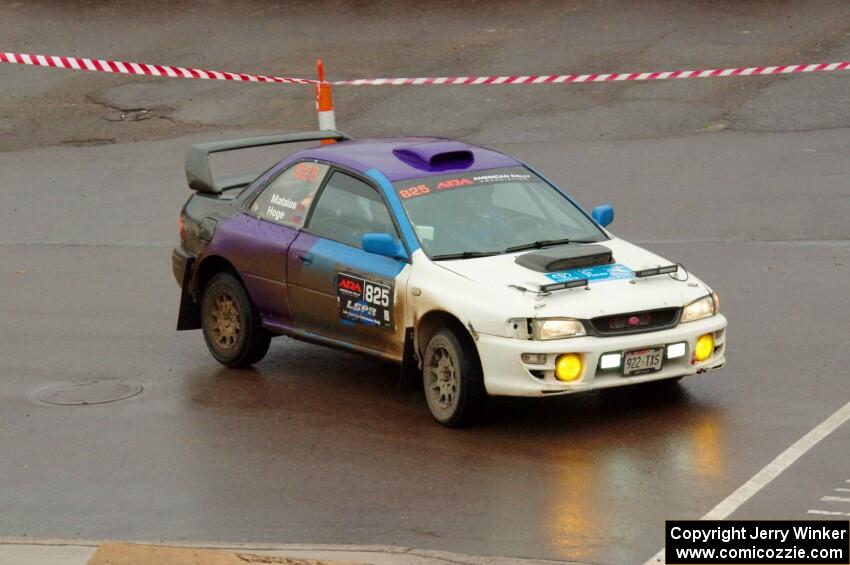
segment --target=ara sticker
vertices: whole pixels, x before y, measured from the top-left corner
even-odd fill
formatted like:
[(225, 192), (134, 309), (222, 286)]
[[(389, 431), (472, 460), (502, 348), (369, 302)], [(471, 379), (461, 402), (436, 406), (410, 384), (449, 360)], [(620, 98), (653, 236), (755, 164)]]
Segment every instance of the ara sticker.
[(336, 285), (339, 310), (341, 319), (369, 326), (393, 330), (393, 301), (394, 297), (393, 286), (389, 284), (374, 282), (352, 274), (339, 272), (336, 277)]
[(634, 272), (626, 266), (614, 263), (615, 264), (609, 264), (549, 273), (544, 276), (557, 283), (569, 282), (577, 280), (586, 279), (589, 283), (613, 280), (630, 279), (634, 277)]
[(504, 183), (541, 182), (537, 178), (533, 178), (527, 170), (518, 167), (490, 170), (480, 175), (473, 172), (457, 173), (398, 182), (395, 186), (399, 197), (404, 200), (464, 187), (471, 187)]

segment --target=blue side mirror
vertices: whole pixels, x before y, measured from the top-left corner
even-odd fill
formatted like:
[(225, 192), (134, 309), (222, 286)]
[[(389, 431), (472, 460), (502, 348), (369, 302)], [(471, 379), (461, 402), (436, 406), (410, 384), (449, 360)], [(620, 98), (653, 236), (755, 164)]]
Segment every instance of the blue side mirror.
[(591, 214), (594, 221), (602, 227), (606, 227), (612, 223), (614, 219), (614, 209), (612, 205), (606, 204), (594, 207)]
[(406, 253), (400, 242), (397, 242), (393, 236), (387, 233), (368, 233), (363, 235), (362, 240), (362, 249), (367, 252), (396, 259), (401, 258), (406, 258)]

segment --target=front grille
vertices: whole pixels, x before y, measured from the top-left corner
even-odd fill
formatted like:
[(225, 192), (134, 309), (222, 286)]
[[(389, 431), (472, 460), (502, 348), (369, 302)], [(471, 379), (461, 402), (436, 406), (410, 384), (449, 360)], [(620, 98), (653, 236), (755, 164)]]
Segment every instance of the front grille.
[(619, 335), (660, 330), (675, 326), (679, 319), (681, 308), (666, 308), (597, 317), (589, 320), (592, 331), (598, 335)]

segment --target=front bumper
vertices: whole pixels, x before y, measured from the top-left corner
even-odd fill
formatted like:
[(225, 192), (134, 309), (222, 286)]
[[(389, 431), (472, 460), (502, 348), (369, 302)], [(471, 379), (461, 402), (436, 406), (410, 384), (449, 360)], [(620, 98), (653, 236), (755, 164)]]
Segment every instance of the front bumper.
[[(545, 341), (536, 341), (480, 334), (476, 343), (483, 368), (486, 391), (492, 395), (519, 396), (547, 396), (635, 384), (695, 374), (721, 368), (725, 362), (725, 330), (727, 322), (723, 315), (719, 314), (702, 320), (681, 324), (673, 328), (654, 332), (606, 337), (584, 337)], [(686, 342), (686, 355), (675, 359), (665, 359), (661, 371), (637, 376), (623, 376), (620, 369), (599, 369), (599, 358), (603, 353), (620, 352), (656, 346), (664, 346), (680, 342)], [(583, 372), (577, 380), (570, 382), (559, 382), (554, 375), (555, 358), (564, 353), (580, 353), (583, 357)], [(700, 335), (714, 333), (715, 348), (711, 357), (701, 363), (692, 360), (694, 344)], [(547, 354), (546, 362), (542, 364), (527, 364), (520, 359), (523, 353)]]

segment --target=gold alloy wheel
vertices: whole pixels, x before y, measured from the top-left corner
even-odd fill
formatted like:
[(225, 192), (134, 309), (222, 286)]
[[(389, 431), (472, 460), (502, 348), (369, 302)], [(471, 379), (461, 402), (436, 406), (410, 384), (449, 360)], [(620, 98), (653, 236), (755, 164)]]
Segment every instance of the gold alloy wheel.
[(228, 351), (236, 347), (241, 333), (241, 325), (238, 306), (230, 294), (223, 292), (216, 296), (209, 311), (208, 325), (213, 342), (218, 349)]

